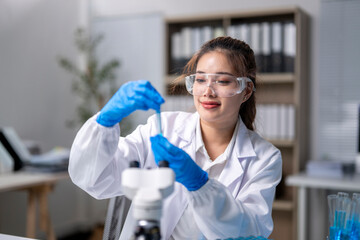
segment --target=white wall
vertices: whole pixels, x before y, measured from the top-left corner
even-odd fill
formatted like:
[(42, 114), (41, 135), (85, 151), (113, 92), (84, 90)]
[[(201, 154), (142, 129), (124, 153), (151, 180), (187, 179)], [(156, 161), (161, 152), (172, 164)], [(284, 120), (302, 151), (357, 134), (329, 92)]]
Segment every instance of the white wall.
[[(64, 55), (76, 59), (77, 55), (73, 43), (73, 31), (80, 24), (86, 24), (86, 0), (29, 0), (25, 1), (17, 0), (0, 0), (0, 126), (13, 126), (22, 138), (35, 140), (39, 142), (44, 151), (58, 145), (69, 147), (75, 135), (75, 131), (65, 127), (65, 121), (73, 118), (77, 99), (72, 95), (70, 88), (71, 76), (58, 67), (56, 60), (57, 55)], [(317, 106), (315, 95), (318, 87), (316, 81), (318, 33), (318, 24), (320, 0), (279, 0), (275, 1), (261, 0), (184, 0), (180, 1), (170, 0), (135, 0), (131, 1), (117, 0), (91, 0), (93, 16), (113, 16), (144, 13), (161, 12), (165, 17), (169, 17), (207, 13), (215, 13), (230, 11), (284, 7), (297, 5), (310, 15), (310, 65), (311, 98), (312, 106)], [(51, 207), (52, 215), (56, 216), (55, 223), (56, 230), (60, 233), (66, 231), (72, 223), (67, 220), (73, 217), (73, 221), (82, 220), (93, 217), (93, 221), (100, 217), (105, 204), (99, 204), (89, 200), (85, 194), (79, 191), (69, 182), (64, 182), (57, 187), (54, 194), (51, 198)], [(15, 234), (23, 234), (25, 209), (21, 207), (25, 204), (25, 195), (21, 193), (0, 194), (0, 232)], [(316, 125), (316, 108), (312, 107), (311, 111), (311, 126)], [(316, 142), (310, 142), (313, 147), (310, 155), (314, 155), (316, 147)], [(8, 205), (13, 209), (18, 209), (15, 215), (7, 210)], [(67, 209), (60, 208), (63, 202), (72, 203), (67, 205)], [(311, 139), (315, 139), (315, 131), (311, 131)]]
[[(36, 140), (44, 152), (56, 146), (70, 147), (76, 131), (65, 126), (65, 121), (74, 118), (76, 98), (71, 91), (71, 76), (58, 66), (56, 57), (60, 55), (76, 60), (78, 55), (73, 43), (73, 32), (79, 25), (87, 25), (87, 3), (82, 0), (0, 0), (0, 126), (13, 126), (22, 139)], [(56, 230), (60, 235), (76, 227), (78, 222), (90, 222), (86, 219), (92, 218), (96, 220), (105, 218), (95, 210), (92, 211), (93, 202), (72, 184), (69, 179), (57, 185), (54, 192), (50, 197), (50, 211)], [(0, 193), (0, 232), (4, 233), (25, 236), (26, 195), (24, 192)]]

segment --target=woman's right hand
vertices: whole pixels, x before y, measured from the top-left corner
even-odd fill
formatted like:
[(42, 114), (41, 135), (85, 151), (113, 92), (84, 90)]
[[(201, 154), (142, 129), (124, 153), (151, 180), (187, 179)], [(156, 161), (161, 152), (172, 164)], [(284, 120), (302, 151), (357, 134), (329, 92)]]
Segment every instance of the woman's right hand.
[(125, 117), (129, 115), (133, 112), (137, 110), (144, 110), (153, 109), (159, 112), (160, 108), (160, 104), (164, 103), (164, 99), (161, 96), (151, 84), (149, 81), (143, 80), (137, 81), (132, 81), (122, 85), (119, 89), (102, 109), (99, 114), (96, 121), (100, 124), (106, 127), (111, 127), (118, 123)]

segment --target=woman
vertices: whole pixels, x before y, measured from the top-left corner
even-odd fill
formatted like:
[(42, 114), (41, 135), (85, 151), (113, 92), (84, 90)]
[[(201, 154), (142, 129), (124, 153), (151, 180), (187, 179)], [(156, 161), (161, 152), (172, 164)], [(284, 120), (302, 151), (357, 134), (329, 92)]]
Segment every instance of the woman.
[[(149, 118), (147, 124), (139, 126), (133, 133), (124, 138), (120, 136), (119, 122), (125, 117), (135, 110), (159, 109), (164, 100), (147, 81), (130, 82), (122, 86), (102, 110), (86, 122), (77, 135), (71, 149), (69, 172), (73, 182), (96, 198), (100, 199), (123, 195), (121, 188), (121, 174), (131, 160), (139, 160), (142, 167), (156, 167), (159, 161), (166, 159), (176, 175), (175, 192), (164, 201), (161, 229), (163, 239), (215, 239), (234, 238), (244, 236), (269, 236), (273, 227), (271, 213), (275, 189), (281, 178), (281, 154), (277, 149), (254, 132), (255, 104), (256, 67), (253, 50), (245, 43), (229, 37), (219, 37), (208, 42), (194, 55), (185, 68), (186, 84), (187, 89), (193, 96), (196, 113), (172, 112), (161, 113), (163, 135), (157, 135), (157, 128), (155, 116)], [(132, 232), (128, 218), (120, 239), (128, 239)]]

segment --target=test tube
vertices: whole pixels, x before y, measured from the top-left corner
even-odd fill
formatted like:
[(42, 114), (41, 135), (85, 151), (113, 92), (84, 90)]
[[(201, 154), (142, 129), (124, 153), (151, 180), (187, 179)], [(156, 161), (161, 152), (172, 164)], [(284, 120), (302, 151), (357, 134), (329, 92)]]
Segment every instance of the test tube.
[(348, 208), (350, 204), (349, 194), (347, 193), (342, 192), (338, 192), (337, 197), (337, 201), (335, 215), (335, 226), (341, 229), (345, 228), (346, 221), (346, 217), (349, 213), (350, 209)]
[(335, 240), (336, 235), (337, 231), (335, 215), (337, 202), (337, 195), (335, 194), (330, 194), (332, 195), (328, 195), (327, 200), (328, 200), (329, 214), (329, 240)]
[(158, 134), (162, 135), (161, 119), (161, 112), (159, 107), (159, 110), (156, 111), (157, 119), (158, 130)]
[(329, 226), (331, 227), (335, 225), (335, 216), (337, 195), (336, 194), (332, 194), (327, 196), (329, 211)]
[(360, 226), (359, 222), (360, 210), (360, 193), (354, 193), (351, 200), (349, 197), (349, 193), (340, 192), (336, 195), (334, 194), (328, 195), (329, 217), (329, 240), (360, 240)]
[(352, 232), (353, 239), (360, 239), (360, 194), (358, 193), (354, 193), (353, 195), (354, 209), (353, 216)]
[(354, 201), (354, 196), (353, 194), (353, 199), (350, 204), (350, 210), (349, 214), (347, 218), (346, 225), (346, 229), (349, 234), (351, 234), (354, 226), (355, 220), (354, 222), (355, 217), (356, 201)]

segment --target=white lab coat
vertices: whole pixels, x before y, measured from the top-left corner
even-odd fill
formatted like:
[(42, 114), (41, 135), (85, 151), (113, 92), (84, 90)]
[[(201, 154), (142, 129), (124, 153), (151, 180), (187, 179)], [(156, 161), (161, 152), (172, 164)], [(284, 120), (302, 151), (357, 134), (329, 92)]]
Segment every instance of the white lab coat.
[[(178, 221), (182, 215), (187, 205), (193, 210), (194, 219), (203, 235), (208, 239), (220, 239), (254, 235), (267, 237), (271, 233), (273, 226), (271, 212), (275, 189), (281, 178), (282, 161), (280, 151), (253, 131), (248, 130), (242, 122), (240, 122), (233, 151), (218, 179), (211, 179), (199, 190), (190, 192), (179, 183), (175, 183), (175, 192), (164, 201), (161, 223), (161, 232), (164, 239), (169, 239)], [(78, 133), (71, 149), (69, 171), (72, 181), (81, 188), (97, 199), (102, 199), (122, 195), (121, 186), (121, 173), (128, 165), (131, 160), (139, 160), (142, 167), (156, 167), (149, 137), (157, 134), (156, 116), (150, 117), (147, 124), (138, 126), (136, 130), (125, 138), (120, 137), (120, 130), (118, 124), (110, 128), (104, 127), (96, 123), (96, 115), (85, 123)], [(195, 131), (199, 118), (198, 113), (172, 112), (163, 112), (161, 116), (163, 135), (173, 144), (184, 150), (194, 159), (195, 155)], [(129, 213), (120, 239), (129, 239), (133, 230), (132, 226), (133, 221)]]

